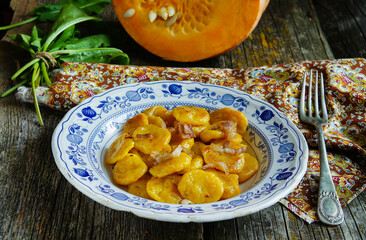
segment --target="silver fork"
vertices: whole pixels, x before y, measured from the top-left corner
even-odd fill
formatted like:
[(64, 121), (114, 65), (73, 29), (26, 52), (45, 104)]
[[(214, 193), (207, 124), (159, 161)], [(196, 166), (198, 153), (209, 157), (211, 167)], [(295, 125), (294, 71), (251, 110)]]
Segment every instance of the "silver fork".
[[(343, 212), (331, 177), (331, 173), (329, 168), (323, 130), (322, 126), (328, 122), (328, 117), (325, 99), (323, 73), (319, 74), (317, 70), (311, 70), (309, 74), (305, 73), (303, 81), (299, 110), (300, 119), (304, 122), (315, 126), (318, 134), (318, 141), (320, 156), (320, 175), (317, 211), (319, 219), (324, 223), (330, 225), (337, 225), (342, 223), (344, 219)], [(308, 107), (306, 112), (305, 108), (305, 94), (308, 75), (309, 75), (309, 81), (307, 105)], [(312, 88), (314, 77), (315, 81), (314, 102), (312, 102)], [(320, 104), (321, 109), (319, 111), (319, 94), (318, 90), (319, 80), (320, 78)]]

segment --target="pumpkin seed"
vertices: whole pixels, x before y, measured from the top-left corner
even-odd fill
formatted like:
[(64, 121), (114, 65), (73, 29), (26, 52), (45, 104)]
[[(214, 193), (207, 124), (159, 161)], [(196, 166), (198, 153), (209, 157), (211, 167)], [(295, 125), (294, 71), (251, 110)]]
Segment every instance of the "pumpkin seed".
[(149, 19), (151, 23), (155, 21), (157, 17), (157, 13), (152, 10), (149, 12)]
[(177, 15), (175, 15), (169, 19), (166, 23), (167, 28), (168, 27), (175, 23), (177, 19)]
[(183, 15), (181, 14), (183, 13), (179, 12), (176, 14), (167, 21), (166, 26), (168, 27), (175, 23), (177, 19), (178, 19)]
[(175, 12), (175, 8), (172, 6), (168, 6), (167, 11), (168, 9), (168, 16), (170, 17), (174, 16)]
[(159, 16), (161, 17), (165, 20), (167, 20), (168, 16), (168, 12), (166, 8), (167, 7), (163, 7), (159, 10), (158, 15)]
[(124, 18), (128, 18), (132, 17), (135, 13), (135, 9), (131, 8), (126, 11), (125, 12), (123, 15)]

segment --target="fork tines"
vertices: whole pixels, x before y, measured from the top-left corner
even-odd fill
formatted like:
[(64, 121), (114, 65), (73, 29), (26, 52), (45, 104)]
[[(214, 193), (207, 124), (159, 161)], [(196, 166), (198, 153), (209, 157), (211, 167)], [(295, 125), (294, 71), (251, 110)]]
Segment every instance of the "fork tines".
[[(311, 71), (305, 72), (303, 79), (299, 110), (301, 120), (307, 122), (317, 120), (317, 121), (322, 120), (323, 123), (326, 123), (328, 117), (327, 113), (325, 95), (323, 74), (318, 72), (317, 70), (312, 69)], [(306, 87), (308, 78), (309, 79), (308, 90), (306, 91)], [(307, 100), (307, 111), (305, 109), (305, 101)], [(318, 90), (319, 88), (319, 81), (320, 83), (320, 96)], [(313, 96), (313, 89), (314, 91), (314, 101), (312, 100)], [(319, 111), (319, 97), (320, 99), (320, 109)], [(307, 91), (307, 99), (306, 98), (306, 93)], [(313, 86), (314, 83), (314, 88)]]

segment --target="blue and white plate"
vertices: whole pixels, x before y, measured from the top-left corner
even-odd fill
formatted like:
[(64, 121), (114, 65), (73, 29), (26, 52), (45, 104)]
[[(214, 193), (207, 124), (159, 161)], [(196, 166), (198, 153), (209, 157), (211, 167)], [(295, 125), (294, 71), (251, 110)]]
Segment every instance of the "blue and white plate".
[[(104, 205), (113, 209), (131, 212), (139, 216), (151, 219), (174, 222), (205, 222), (229, 219), (253, 213), (273, 205), (292, 191), (299, 183), (307, 169), (308, 149), (306, 142), (302, 134), (290, 120), (269, 103), (257, 99), (243, 92), (225, 87), (194, 82), (160, 81), (126, 85), (114, 88), (89, 98), (69, 111), (55, 129), (52, 140), (52, 150), (58, 168), (69, 182), (87, 196)], [(214, 203), (186, 205), (180, 204), (167, 204), (141, 198), (130, 194), (112, 183), (110, 175), (110, 167), (102, 163), (107, 148), (118, 136), (126, 120), (148, 108), (155, 105), (161, 105), (170, 110), (178, 106), (186, 105), (202, 107), (210, 111), (226, 107), (241, 111), (248, 117), (249, 127), (245, 137), (249, 152), (256, 156), (260, 163), (260, 171), (246, 182), (241, 185), (241, 194), (233, 198)]]

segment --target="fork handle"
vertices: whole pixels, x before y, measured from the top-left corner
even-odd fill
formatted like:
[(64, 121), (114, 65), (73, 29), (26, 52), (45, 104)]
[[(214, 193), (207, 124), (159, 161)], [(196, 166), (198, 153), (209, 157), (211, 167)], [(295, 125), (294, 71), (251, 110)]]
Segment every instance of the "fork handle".
[(337, 225), (342, 223), (344, 219), (343, 211), (340, 204), (337, 193), (332, 180), (331, 173), (329, 167), (327, 156), (326, 148), (322, 126), (320, 124), (316, 126), (318, 134), (318, 139), (320, 158), (320, 176), (319, 189), (317, 209), (319, 219), (324, 223), (330, 225)]

